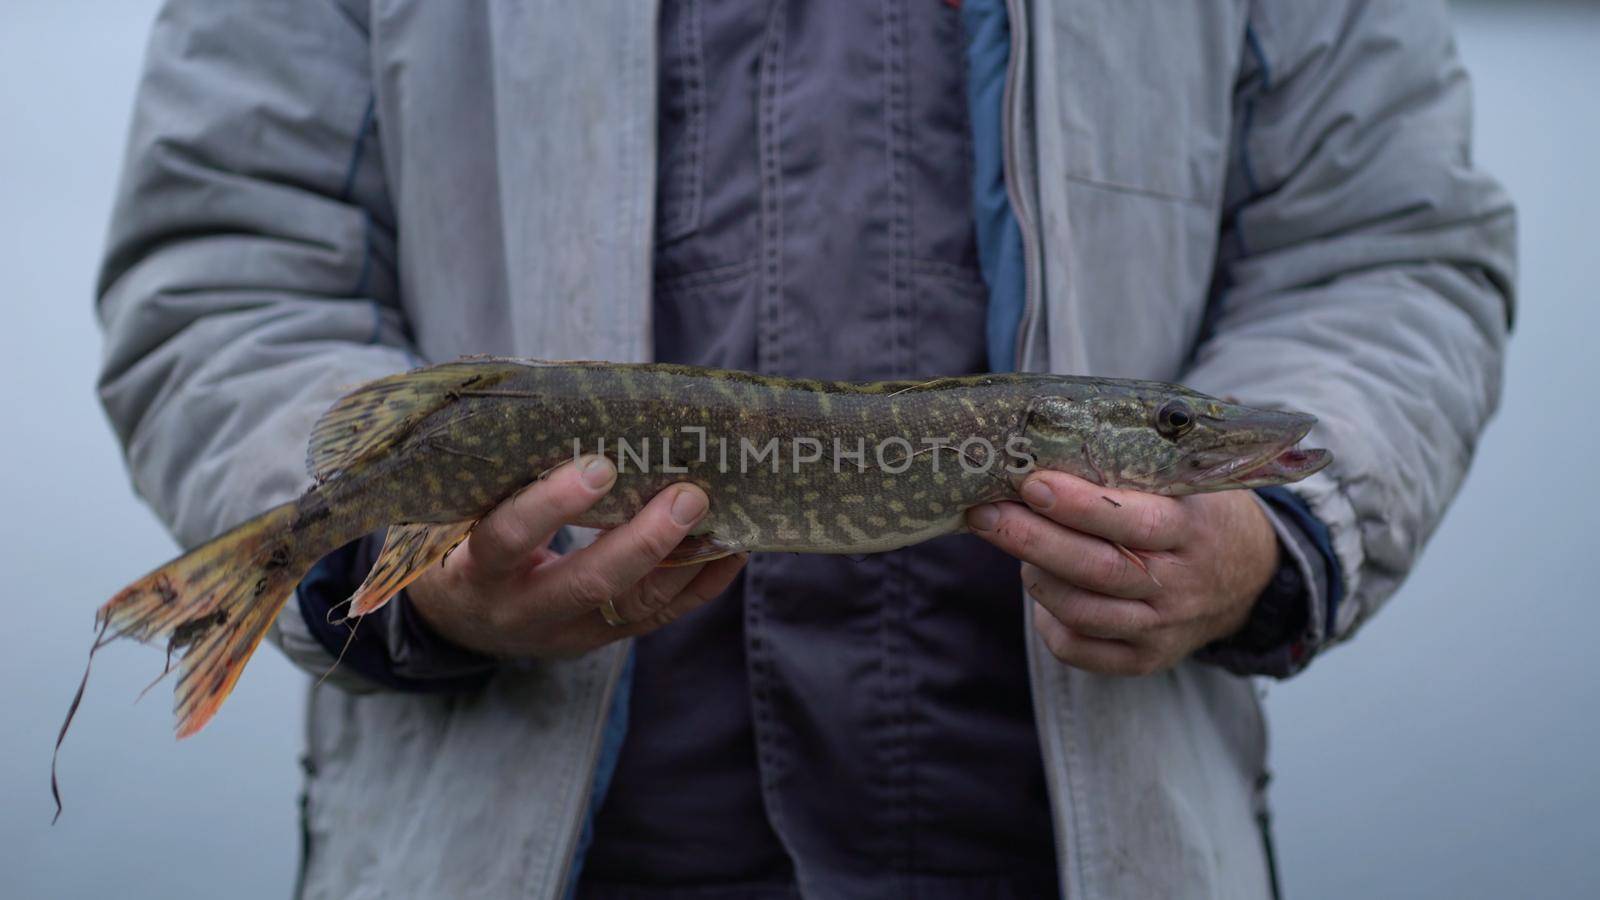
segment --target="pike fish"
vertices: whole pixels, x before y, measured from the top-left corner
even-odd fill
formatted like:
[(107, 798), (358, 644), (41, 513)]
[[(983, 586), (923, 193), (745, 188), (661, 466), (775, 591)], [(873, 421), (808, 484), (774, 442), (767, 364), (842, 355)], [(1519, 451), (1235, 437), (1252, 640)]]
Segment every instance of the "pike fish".
[(348, 604), (351, 617), (373, 612), (466, 537), (478, 519), (507, 497), (579, 453), (606, 455), (619, 474), (612, 492), (577, 525), (604, 528), (624, 523), (656, 493), (674, 482), (693, 482), (710, 496), (709, 513), (667, 562), (686, 565), (744, 551), (861, 554), (892, 550), (960, 530), (967, 508), (1016, 498), (1023, 478), (1033, 467), (1068, 472), (1102, 485), (1172, 495), (1281, 484), (1301, 479), (1329, 463), (1329, 452), (1296, 448), (1316, 420), (1304, 414), (1245, 407), (1167, 383), (1036, 374), (981, 375), (916, 382), (847, 383), (799, 380), (664, 364), (553, 363), (497, 358), (469, 358), (367, 383), (339, 400), (311, 431), (307, 462), (314, 487), (174, 560), (121, 590), (98, 611), (96, 648), (117, 638), (166, 643), (169, 672), (176, 657), (175, 707), (178, 737), (194, 734), (214, 716), (297, 583), (322, 556), (360, 536), (389, 528), (380, 558)]

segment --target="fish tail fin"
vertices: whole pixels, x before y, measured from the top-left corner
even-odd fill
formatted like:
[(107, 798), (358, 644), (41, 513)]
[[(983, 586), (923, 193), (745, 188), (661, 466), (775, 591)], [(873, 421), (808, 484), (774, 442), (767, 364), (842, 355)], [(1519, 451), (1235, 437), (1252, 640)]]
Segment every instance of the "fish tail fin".
[(96, 616), (106, 641), (126, 637), (145, 643), (166, 637), (169, 669), (174, 655), (179, 656), (174, 708), (179, 739), (195, 733), (208, 722), (234, 687), (245, 665), (300, 580), (318, 558), (297, 550), (289, 529), (297, 514), (297, 503), (291, 502), (273, 509), (182, 556), (129, 585), (101, 607)]
[[(195, 733), (209, 721), (232, 690), (245, 665), (293, 591), (320, 554), (308, 552), (290, 527), (296, 520), (298, 503), (291, 502), (273, 509), (170, 562), (124, 588), (100, 608), (96, 617), (99, 632), (89, 655), (115, 639), (128, 638), (147, 643), (166, 638), (167, 662), (163, 676), (172, 670), (175, 655), (179, 674), (175, 692), (176, 734), (180, 739)], [(87, 668), (56, 741), (57, 752), (81, 701), (89, 673)], [(52, 764), (52, 789), (61, 808)]]

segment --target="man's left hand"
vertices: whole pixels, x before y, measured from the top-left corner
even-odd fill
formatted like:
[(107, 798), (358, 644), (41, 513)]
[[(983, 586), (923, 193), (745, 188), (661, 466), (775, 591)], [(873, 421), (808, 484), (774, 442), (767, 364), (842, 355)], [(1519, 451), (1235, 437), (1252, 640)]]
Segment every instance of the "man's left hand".
[(1267, 517), (1247, 490), (1229, 491), (1176, 498), (1105, 488), (1065, 473), (1041, 471), (1030, 474), (1020, 489), (1025, 503), (992, 503), (969, 510), (966, 521), (973, 532), (1023, 561), (1022, 582), (1034, 601), (1033, 622), (1052, 654), (1066, 664), (1104, 674), (1142, 676), (1171, 668), (1199, 648), (1240, 630), (1278, 563), (1277, 537)]

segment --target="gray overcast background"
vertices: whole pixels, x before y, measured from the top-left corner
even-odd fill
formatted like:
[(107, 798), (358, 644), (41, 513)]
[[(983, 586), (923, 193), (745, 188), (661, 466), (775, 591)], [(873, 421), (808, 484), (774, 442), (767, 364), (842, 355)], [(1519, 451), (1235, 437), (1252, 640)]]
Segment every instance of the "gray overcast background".
[[(1467, 486), (1408, 585), (1354, 643), (1331, 653), (1294, 682), (1267, 688), (1273, 722), (1277, 835), (1289, 896), (1590, 897), (1600, 879), (1600, 688), (1592, 648), (1600, 628), (1597, 552), (1600, 309), (1592, 282), (1600, 254), (1600, 5), (1519, 1), (1458, 6), (1460, 40), (1478, 86), (1478, 159), (1507, 183), (1522, 209), (1523, 297), (1504, 401)], [(269, 648), (253, 662), (225, 712), (197, 739), (173, 743), (166, 686), (135, 707), (132, 698), (161, 668), (160, 650), (118, 645), (103, 653), (61, 764), (68, 812), (53, 830), (47, 782), (51, 742), (80, 673), (96, 604), (175, 551), (163, 528), (131, 494), (117, 450), (92, 394), (100, 342), (90, 313), (92, 285), (153, 0), (4, 0), (0, 8), (0, 288), (10, 318), (0, 336), (0, 588), (5, 637), (0, 664), (0, 895), (11, 897), (287, 897), (295, 871), (303, 678)]]

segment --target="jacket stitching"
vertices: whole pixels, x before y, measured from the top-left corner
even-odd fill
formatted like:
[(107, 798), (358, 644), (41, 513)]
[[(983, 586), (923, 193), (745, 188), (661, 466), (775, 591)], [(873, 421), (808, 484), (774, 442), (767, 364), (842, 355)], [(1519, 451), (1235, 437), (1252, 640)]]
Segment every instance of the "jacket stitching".
[(673, 195), (659, 226), (657, 240), (664, 242), (685, 236), (698, 226), (701, 215), (706, 117), (704, 57), (701, 34), (701, 8), (698, 0), (684, 2), (678, 29), (682, 50), (677, 72), (686, 106), (682, 161), (669, 172), (666, 180)]
[(1207, 200), (1177, 193), (1105, 180), (1071, 172), (1062, 174), (1065, 180), (1115, 192), (1135, 195), (1159, 200), (1182, 203), (1210, 210), (1210, 204)]
[(761, 286), (763, 333), (757, 343), (758, 369), (771, 373), (781, 371), (782, 354), (781, 350), (782, 214), (782, 175), (779, 151), (777, 100), (783, 48), (783, 7), (775, 4), (770, 10), (762, 53), (759, 85), (760, 103), (758, 118), (762, 191), (761, 210), (763, 281)]
[[(355, 135), (339, 198), (340, 202), (349, 203), (353, 195), (355, 184), (364, 156), (368, 136), (375, 124), (376, 97), (375, 92), (370, 94)], [(370, 212), (362, 205), (362, 255), (356, 282), (350, 294), (355, 297), (365, 296), (369, 286), (374, 252), (372, 236), (373, 224)], [(377, 344), (381, 335), (381, 311), (377, 302), (373, 299), (374, 326), (367, 344)]]

